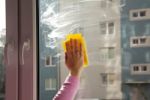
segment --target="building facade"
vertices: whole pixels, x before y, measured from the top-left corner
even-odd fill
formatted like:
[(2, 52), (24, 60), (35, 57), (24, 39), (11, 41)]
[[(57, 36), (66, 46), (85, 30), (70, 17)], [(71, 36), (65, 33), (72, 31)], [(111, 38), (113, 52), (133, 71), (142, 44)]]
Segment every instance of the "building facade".
[[(41, 0), (40, 5), (40, 12), (39, 45), (39, 57), (40, 65), (39, 70), (40, 84), (39, 82), (40, 90), (40, 100), (47, 100), (52, 99), (55, 94), (63, 83), (65, 79), (68, 74), (68, 71), (64, 62), (64, 54), (63, 50), (59, 44), (63, 41), (53, 37), (51, 39), (49, 35), (55, 32), (63, 36), (69, 33), (82, 33), (86, 41), (89, 59), (89, 64), (88, 68), (84, 68), (80, 81), (81, 81), (81, 85), (78, 93), (75, 100), (150, 100), (150, 59), (150, 1), (148, 0), (95, 0), (88, 0), (84, 1), (78, 0), (61, 0), (55, 1), (51, 0), (47, 1), (45, 0)], [(51, 17), (56, 15), (57, 22), (59, 28), (55, 30), (55, 27), (51, 26), (53, 23), (46, 23), (49, 21), (44, 21), (44, 19), (51, 20)]]
[[(69, 12), (70, 11), (66, 8), (73, 9), (73, 13), (71, 12), (66, 16), (65, 15), (64, 20), (71, 23), (70, 24), (71, 28), (74, 28), (69, 32), (72, 33), (82, 33), (86, 41), (89, 59), (89, 64), (88, 68), (84, 68), (84, 70), (81, 77), (81, 85), (79, 91), (77, 95), (76, 100), (122, 100), (121, 85), (121, 63), (120, 42), (120, 14), (119, 9), (120, 1), (118, 0), (104, 0), (88, 1), (82, 2), (79, 0), (60, 0), (60, 12), (65, 10), (62, 10), (65, 9)], [(60, 75), (61, 83), (62, 85), (65, 79), (68, 74), (68, 70), (65, 68), (63, 51), (62, 54), (60, 68)], [(73, 16), (73, 18), (69, 18), (69, 16)], [(67, 18), (66, 20), (65, 17)]]
[(122, 69), (122, 88), (124, 95), (124, 99), (122, 100), (150, 100), (150, 54), (150, 1), (148, 0), (123, 0), (121, 1), (124, 5), (121, 11), (121, 43)]
[[(59, 52), (57, 47), (55, 47), (55, 44), (56, 39), (54, 38), (50, 38), (49, 36), (53, 30), (54, 29), (44, 21), (51, 17), (47, 15), (57, 13), (57, 3), (54, 7), (52, 11), (51, 8), (51, 4), (58, 2), (56, 1), (58, 0), (52, 1), (54, 0), (39, 0), (39, 34), (39, 60), (38, 58), (39, 64), (39, 82), (38, 87), (39, 85), (39, 99), (42, 100), (52, 100), (52, 99), (59, 89), (59, 62), (58, 64), (59, 57), (57, 56), (58, 52)], [(54, 47), (52, 47), (53, 45)]]

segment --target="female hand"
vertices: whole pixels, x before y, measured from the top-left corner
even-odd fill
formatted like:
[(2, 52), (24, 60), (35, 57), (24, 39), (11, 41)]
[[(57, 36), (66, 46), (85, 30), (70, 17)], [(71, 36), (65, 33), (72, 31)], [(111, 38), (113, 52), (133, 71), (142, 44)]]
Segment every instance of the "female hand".
[(70, 74), (74, 76), (79, 76), (81, 72), (83, 64), (83, 51), (81, 43), (78, 41), (76, 40), (78, 39), (69, 39), (71, 40), (67, 42), (66, 45), (65, 61), (65, 62), (67, 66), (70, 71)]

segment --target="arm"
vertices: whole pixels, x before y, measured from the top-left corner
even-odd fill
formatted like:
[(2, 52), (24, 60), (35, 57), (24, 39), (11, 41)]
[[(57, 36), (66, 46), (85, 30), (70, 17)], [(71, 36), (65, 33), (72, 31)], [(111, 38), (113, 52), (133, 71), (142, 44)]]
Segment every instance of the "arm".
[(70, 75), (70, 76), (67, 77), (64, 83), (61, 88), (58, 92), (53, 99), (54, 100), (73, 100), (73, 99), (75, 96), (77, 92), (79, 85), (79, 81), (78, 77)]
[(81, 43), (80, 43), (76, 40), (72, 40), (72, 39), (66, 44), (67, 50), (65, 54), (65, 61), (66, 65), (70, 71), (70, 74), (66, 79), (60, 90), (58, 92), (53, 99), (54, 100), (73, 100), (73, 99), (75, 96), (77, 92), (79, 84), (79, 80), (81, 71), (83, 64), (83, 53)]

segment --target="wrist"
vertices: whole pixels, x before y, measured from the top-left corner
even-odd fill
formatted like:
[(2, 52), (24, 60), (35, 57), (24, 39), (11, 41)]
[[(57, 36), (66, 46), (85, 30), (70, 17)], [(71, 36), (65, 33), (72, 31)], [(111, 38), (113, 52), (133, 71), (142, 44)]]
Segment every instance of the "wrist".
[(75, 72), (76, 71), (72, 71), (70, 72), (71, 76), (73, 76), (80, 77), (80, 72), (79, 71)]

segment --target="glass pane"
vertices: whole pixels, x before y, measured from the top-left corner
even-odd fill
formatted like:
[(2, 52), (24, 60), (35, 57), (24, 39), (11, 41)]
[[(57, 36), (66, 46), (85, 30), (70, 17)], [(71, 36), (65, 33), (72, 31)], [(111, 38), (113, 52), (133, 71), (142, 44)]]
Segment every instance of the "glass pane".
[[(87, 47), (89, 63), (88, 67), (84, 68), (82, 74), (80, 78), (80, 87), (76, 96), (74, 100), (150, 100), (150, 55), (150, 46), (148, 43), (150, 40), (150, 19), (148, 16), (143, 18), (141, 17), (148, 15), (148, 11), (150, 11), (150, 0), (84, 0), (39, 0), (39, 84), (39, 88), (40, 100), (51, 100), (60, 88), (69, 73), (68, 69), (66, 68), (64, 51), (62, 47), (62, 44), (68, 34), (73, 33), (71, 34), (81, 33), (84, 38), (85, 38)], [(42, 67), (47, 65), (55, 65), (55, 67)], [(52, 58), (48, 58), (45, 62), (45, 58), (51, 56)], [(132, 17), (137, 17), (133, 21)], [(49, 91), (44, 91), (46, 87)], [(134, 44), (135, 46), (130, 45), (130, 43)], [(137, 45), (141, 43), (143, 45)]]
[(0, 100), (4, 100), (5, 98), (5, 73), (4, 58), (4, 48), (5, 42), (6, 30), (6, 26), (5, 11), (5, 0), (0, 0)]

